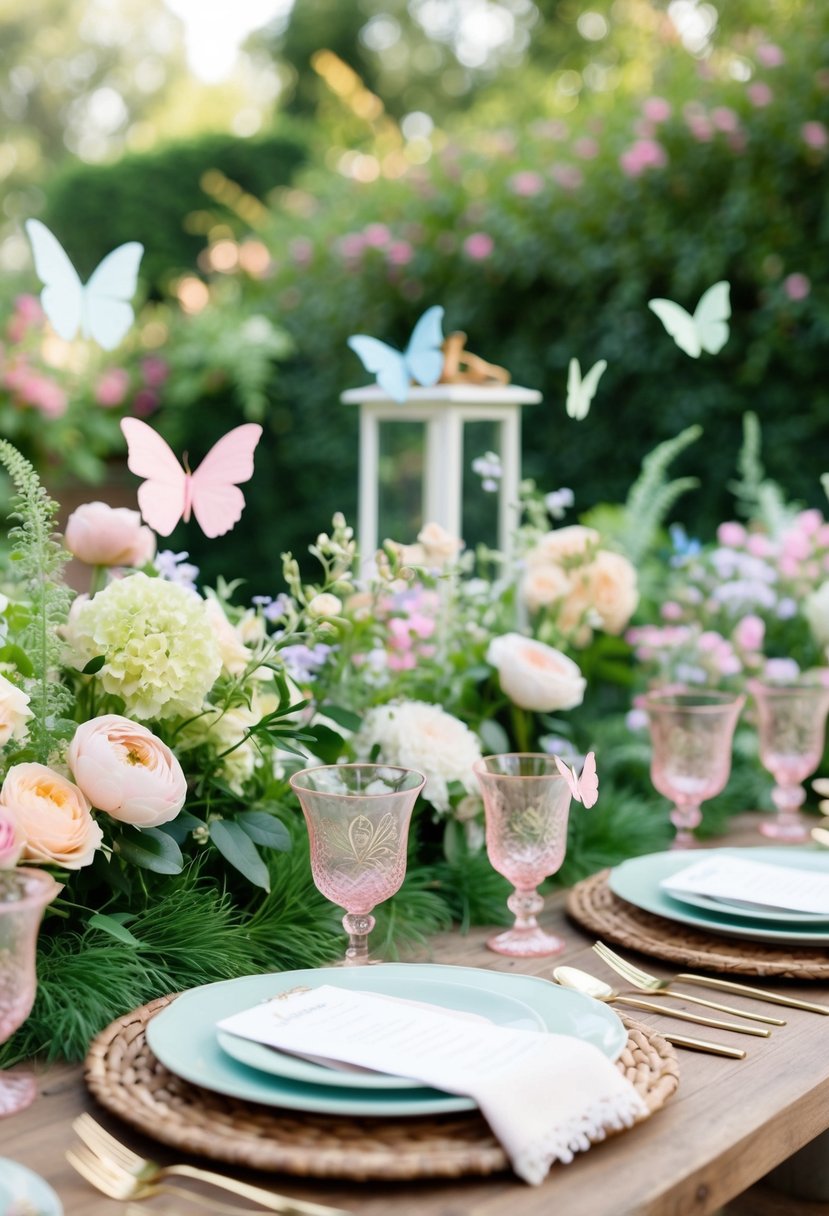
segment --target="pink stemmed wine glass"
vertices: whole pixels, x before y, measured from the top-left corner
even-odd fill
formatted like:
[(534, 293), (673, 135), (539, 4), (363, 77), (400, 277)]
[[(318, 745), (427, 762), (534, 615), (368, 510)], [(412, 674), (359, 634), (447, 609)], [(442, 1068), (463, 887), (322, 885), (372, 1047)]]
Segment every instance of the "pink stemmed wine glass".
[(349, 939), (344, 961), (347, 965), (368, 963), (368, 937), (375, 924), (372, 909), (398, 891), (406, 874), (408, 830), (414, 804), (426, 781), (420, 773), (404, 768), (372, 763), (313, 767), (294, 774), (289, 781), (300, 801), (309, 833), (312, 876), (317, 889), (327, 898), (347, 910), (342, 922)]
[(553, 755), (529, 753), (509, 753), (484, 757), (473, 766), (482, 794), (485, 812), (487, 854), (493, 867), (513, 884), (515, 889), (506, 902), (516, 918), (512, 928), (487, 940), (488, 949), (515, 957), (543, 957), (559, 953), (566, 945), (562, 939), (543, 930), (536, 922), (545, 902), (536, 889), (540, 882), (558, 871), (565, 857), (571, 792), (567, 782), (558, 769)]
[(649, 692), (636, 700), (637, 706), (645, 709), (648, 717), (652, 744), (651, 779), (657, 791), (674, 802), (670, 817), (676, 831), (672, 849), (686, 849), (696, 846), (693, 831), (701, 821), (701, 804), (724, 790), (730, 774), (733, 733), (746, 698), (741, 695), (700, 690), (692, 692)]
[(829, 710), (829, 687), (823, 680), (829, 677), (829, 671), (819, 670), (806, 673), (791, 681), (751, 680), (748, 687), (754, 698), (757, 710), (761, 763), (771, 774), (775, 783), (771, 796), (778, 813), (774, 819), (761, 825), (759, 831), (768, 837), (784, 842), (796, 843), (808, 839), (809, 832), (798, 811), (806, 796), (802, 783), (818, 766), (823, 755), (826, 717)]
[[(51, 875), (38, 869), (18, 868), (0, 871), (0, 1043), (5, 1042), (26, 1019), (33, 1005), (36, 991), (36, 943), (40, 922), (46, 905), (57, 895), (61, 888)], [(32, 1075), (0, 1072), (0, 1117), (11, 1115), (27, 1107), (36, 1096), (36, 1085)]]

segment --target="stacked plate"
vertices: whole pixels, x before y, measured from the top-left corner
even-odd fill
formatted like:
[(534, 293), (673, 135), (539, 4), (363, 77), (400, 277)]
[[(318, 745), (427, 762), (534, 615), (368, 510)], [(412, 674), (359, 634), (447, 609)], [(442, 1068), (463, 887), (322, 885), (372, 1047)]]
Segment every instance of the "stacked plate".
[(698, 858), (732, 857), (826, 874), (829, 869), (827, 854), (813, 849), (789, 847), (728, 848), (691, 854), (675, 851), (647, 855), (626, 861), (612, 870), (608, 884), (615, 895), (631, 904), (672, 921), (733, 938), (750, 939), (775, 944), (829, 946), (829, 916), (769, 908), (749, 907), (720, 898), (714, 899), (700, 894), (682, 893), (671, 894), (661, 886), (662, 882), (687, 868)]
[(170, 1071), (199, 1086), (246, 1101), (295, 1110), (348, 1115), (395, 1117), (439, 1114), (474, 1109), (471, 1099), (449, 1095), (400, 1076), (337, 1071), (217, 1030), (217, 1022), (296, 987), (330, 985), (430, 1003), (441, 1007), (480, 1015), (503, 1027), (569, 1035), (595, 1044), (611, 1061), (620, 1057), (628, 1035), (617, 1015), (607, 1006), (538, 978), (481, 969), (423, 964), (386, 964), (368, 967), (311, 969), (248, 977), (190, 989), (149, 1022), (146, 1038), (153, 1053)]

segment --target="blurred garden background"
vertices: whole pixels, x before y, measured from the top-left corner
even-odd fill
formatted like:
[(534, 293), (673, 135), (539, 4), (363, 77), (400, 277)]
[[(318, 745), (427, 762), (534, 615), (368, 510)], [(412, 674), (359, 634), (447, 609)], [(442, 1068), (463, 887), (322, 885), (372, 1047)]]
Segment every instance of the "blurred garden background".
[[(829, 6), (806, 0), (359, 0), (0, 0), (2, 145), (0, 427), (69, 502), (98, 497), (135, 505), (118, 420), (127, 413), (150, 420), (193, 465), (228, 426), (252, 419), (265, 426), (242, 528), (208, 543), (193, 526), (178, 528), (171, 545), (188, 550), (209, 582), (220, 572), (246, 577), (250, 592), (273, 594), (280, 584), (280, 551), (302, 552), (335, 511), (356, 515), (357, 418), (338, 395), (368, 378), (345, 340), (360, 331), (402, 346), (425, 307), (443, 305), (446, 331), (464, 329), (474, 352), (509, 369), (514, 382), (542, 390), (544, 403), (524, 411), (524, 471), (544, 488), (573, 487), (576, 513), (623, 498), (649, 449), (694, 423), (704, 430), (674, 466), (700, 482), (674, 509), (690, 536), (707, 536), (735, 510), (730, 496), (747, 408), (759, 416), (766, 470), (804, 505), (823, 506), (829, 390), (824, 370), (829, 329)], [(36, 300), (40, 289), (22, 224), (34, 215), (54, 231), (84, 279), (115, 245), (135, 238), (145, 244), (135, 328), (110, 355), (51, 336)], [(704, 290), (720, 278), (732, 283), (731, 337), (718, 358), (689, 359), (667, 336), (646, 301), (664, 295), (692, 310)], [(609, 363), (588, 419), (574, 423), (564, 410), (570, 356)], [(466, 466), (492, 442), (483, 433)]]

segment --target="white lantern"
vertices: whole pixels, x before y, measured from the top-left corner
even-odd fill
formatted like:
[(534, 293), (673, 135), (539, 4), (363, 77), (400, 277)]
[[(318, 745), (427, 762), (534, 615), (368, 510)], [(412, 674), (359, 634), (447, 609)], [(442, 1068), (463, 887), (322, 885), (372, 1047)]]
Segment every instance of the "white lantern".
[(502, 473), (499, 485), (498, 524), (498, 546), (505, 555), (510, 553), (512, 538), (519, 521), (518, 493), (521, 475), (521, 406), (541, 402), (540, 392), (514, 385), (496, 384), (442, 383), (431, 388), (411, 387), (406, 402), (400, 405), (376, 385), (352, 389), (341, 394), (343, 403), (360, 406), (359, 510), (358, 525), (360, 551), (368, 560), (378, 548), (380, 423), (420, 421), (425, 427), (425, 455), (423, 465), (422, 522), (436, 522), (453, 536), (461, 537), (463, 524), (464, 423), (485, 421), (498, 423), (498, 444)]

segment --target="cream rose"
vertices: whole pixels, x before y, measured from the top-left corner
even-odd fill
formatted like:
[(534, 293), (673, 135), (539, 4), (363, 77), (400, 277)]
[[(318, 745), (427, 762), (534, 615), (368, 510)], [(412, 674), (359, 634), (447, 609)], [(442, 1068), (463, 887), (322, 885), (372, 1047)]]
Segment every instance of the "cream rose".
[(154, 532), (142, 524), (139, 512), (125, 508), (113, 508), (102, 502), (97, 501), (82, 505), (69, 516), (65, 531), (65, 545), (74, 556), (87, 564), (110, 567), (118, 566), (139, 567), (150, 561), (155, 554), (156, 544)]
[(0, 807), (0, 870), (14, 868), (20, 856), (23, 846), (23, 839), (17, 830), (14, 819), (7, 809)]
[(494, 638), (490, 643), (487, 653), (487, 660), (498, 672), (500, 687), (516, 706), (529, 710), (544, 712), (574, 708), (582, 702), (586, 685), (577, 664), (559, 651), (544, 644), (515, 633), (510, 633)]
[(27, 733), (27, 721), (33, 716), (29, 706), (30, 697), (5, 677), (0, 674), (0, 746), (4, 745), (11, 739), (23, 740)]
[(220, 603), (213, 596), (208, 596), (205, 601), (205, 612), (219, 649), (223, 669), (230, 675), (240, 675), (251, 661), (251, 654), (242, 641), (233, 625), (228, 619)]
[(580, 525), (572, 525), (550, 531), (543, 536), (527, 556), (527, 562), (531, 565), (541, 562), (560, 562), (587, 556), (598, 547), (600, 540), (599, 533), (591, 528)]
[(173, 752), (147, 728), (120, 715), (104, 715), (85, 722), (77, 728), (68, 751), (68, 764), (80, 789), (94, 807), (121, 821), (140, 827), (156, 827), (175, 818), (184, 805), (187, 792), (186, 778)]
[(429, 567), (442, 569), (456, 558), (463, 546), (463, 540), (451, 534), (436, 522), (428, 522), (418, 534), (417, 540), (422, 548), (426, 563)]
[(309, 602), (307, 608), (309, 615), (313, 618), (318, 619), (336, 617), (340, 616), (342, 612), (342, 601), (330, 591), (316, 594)]
[(535, 612), (561, 600), (570, 589), (570, 579), (560, 566), (551, 563), (529, 567), (521, 583), (521, 594), (530, 611)]
[(617, 553), (601, 549), (585, 572), (587, 576), (591, 606), (600, 619), (602, 628), (608, 633), (619, 634), (627, 625), (637, 606), (639, 599), (636, 570), (628, 559)]
[(79, 869), (89, 864), (102, 840), (102, 831), (91, 815), (91, 806), (83, 792), (68, 779), (39, 763), (23, 763), (10, 767), (0, 790), (0, 804), (7, 809), (24, 841), (22, 858), (42, 863), (55, 863), (67, 869)]

